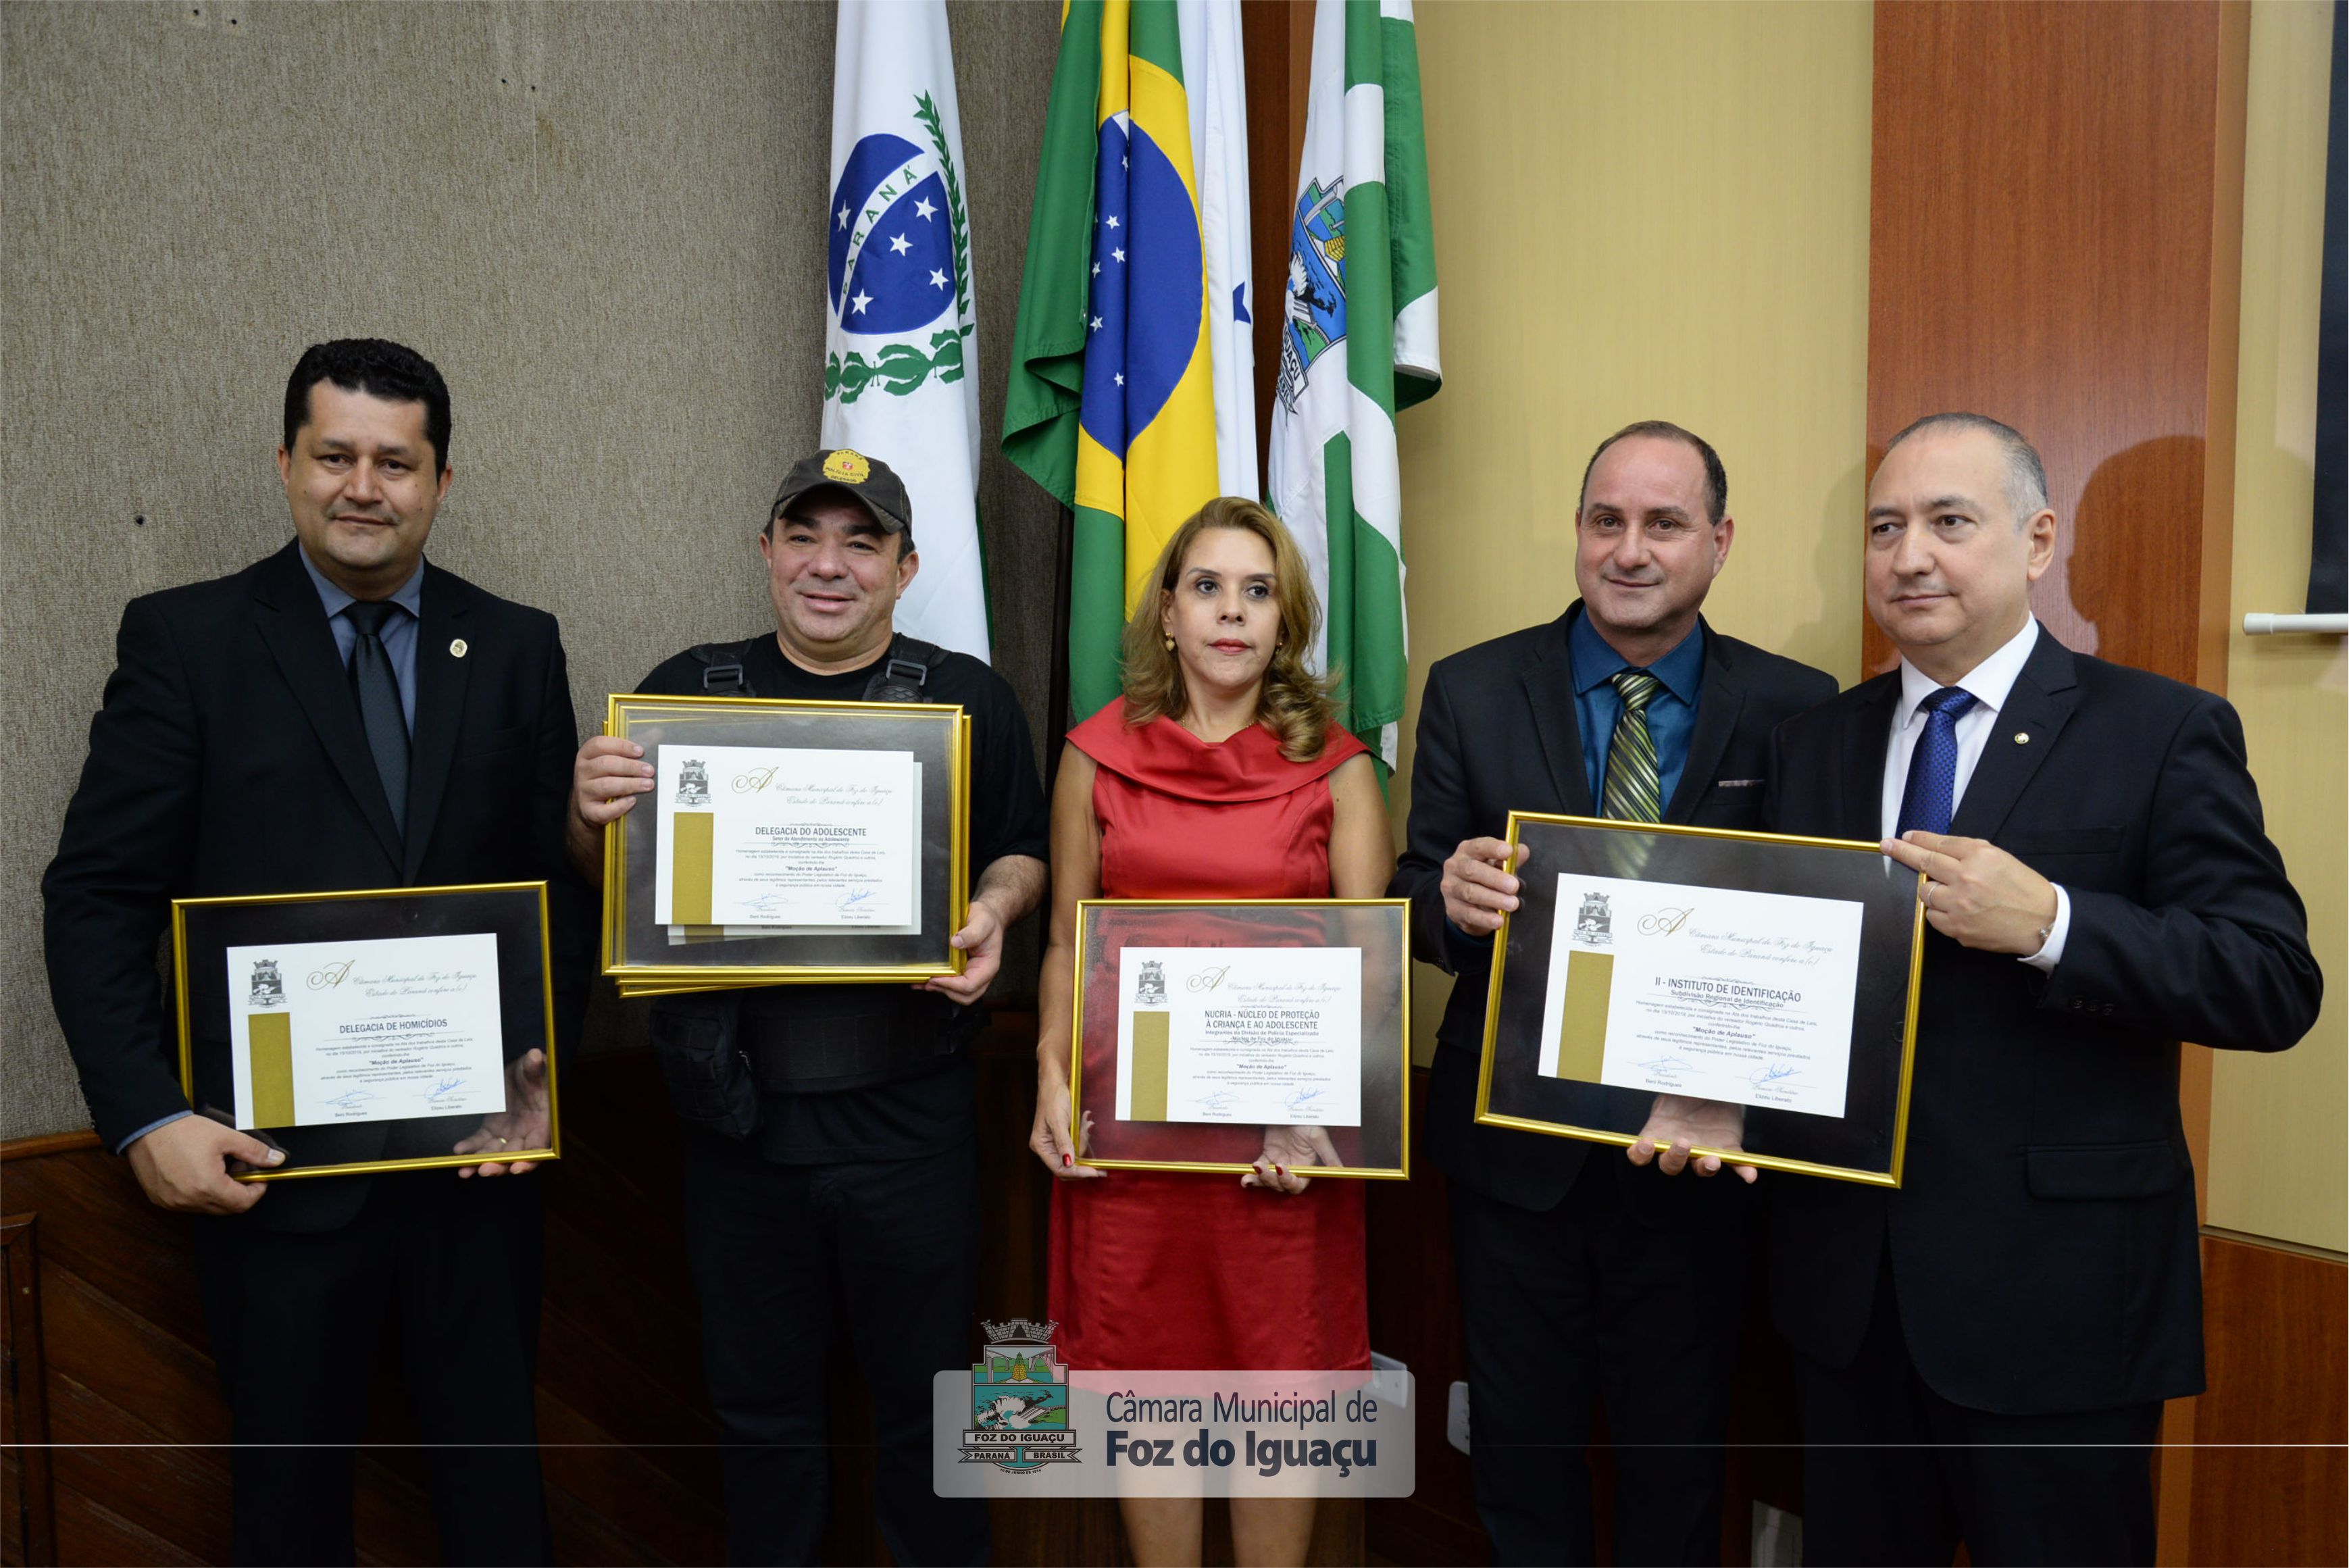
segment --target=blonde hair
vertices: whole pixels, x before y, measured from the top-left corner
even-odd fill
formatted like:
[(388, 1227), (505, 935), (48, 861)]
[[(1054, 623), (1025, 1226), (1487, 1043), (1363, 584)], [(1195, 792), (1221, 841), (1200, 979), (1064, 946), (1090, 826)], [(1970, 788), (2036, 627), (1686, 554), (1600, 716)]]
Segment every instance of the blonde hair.
[(1286, 527), (1262, 505), (1240, 497), (1220, 497), (1210, 500), (1174, 531), (1151, 571), (1123, 634), (1123, 674), (1126, 723), (1138, 727), (1162, 716), (1178, 720), (1189, 704), (1179, 659), (1166, 645), (1160, 619), (1174, 591), (1184, 561), (1197, 536), (1213, 528), (1251, 531), (1266, 542), (1273, 557), (1280, 632), (1262, 680), (1257, 717), (1278, 737), (1281, 754), (1296, 763), (1319, 758), (1337, 713), (1332, 678), (1314, 675), (1306, 663), (1320, 619), (1305, 562)]

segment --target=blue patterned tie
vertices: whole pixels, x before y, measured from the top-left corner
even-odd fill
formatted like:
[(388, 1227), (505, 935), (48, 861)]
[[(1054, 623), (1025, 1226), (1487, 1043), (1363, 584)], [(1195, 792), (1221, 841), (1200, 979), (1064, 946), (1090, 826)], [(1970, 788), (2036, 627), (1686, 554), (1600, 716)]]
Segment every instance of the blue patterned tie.
[(1919, 704), (1927, 716), (1925, 727), (1913, 748), (1894, 837), (1917, 830), (1945, 835), (1953, 813), (1959, 747), (1954, 730), (1958, 720), (1977, 700), (1962, 688), (1949, 686), (1937, 691)]

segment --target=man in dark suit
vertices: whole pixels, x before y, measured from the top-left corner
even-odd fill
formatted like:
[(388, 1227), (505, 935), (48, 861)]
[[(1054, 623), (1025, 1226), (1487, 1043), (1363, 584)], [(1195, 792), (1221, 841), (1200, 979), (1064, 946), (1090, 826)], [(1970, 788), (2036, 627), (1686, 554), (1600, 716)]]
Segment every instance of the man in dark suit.
[[(560, 1027), (574, 1026), (588, 975), (584, 896), (564, 865), (562, 831), (576, 732), (555, 621), (423, 562), (423, 547), (450, 480), (448, 392), (437, 369), (411, 350), (379, 340), (339, 340), (309, 348), (289, 380), (279, 462), (296, 540), (240, 573), (134, 599), (127, 607), (88, 759), (44, 883), (50, 991), (100, 1139), (126, 1158), (151, 1202), (191, 1216), (210, 1338), (233, 1416), (234, 1551), (239, 1562), (351, 1562), (353, 1456), (381, 1324), (397, 1319), (419, 1438), (433, 1445), (431, 1490), (449, 1562), (545, 1562), (549, 1552), (532, 1405), (543, 1224), (538, 1181), (513, 1180), (528, 1164), (321, 1178), (266, 1186), (232, 1181), (232, 1170), (280, 1163), (280, 1151), (191, 1107), (179, 1080), (155, 961), (172, 898), (552, 879)], [(512, 1146), (537, 1142), (519, 1121), (543, 1113), (543, 1062), (523, 1058)]]
[(1474, 1124), (1492, 935), (1519, 891), (1503, 836), (1511, 810), (1743, 829), (1759, 822), (1768, 737), (1777, 723), (1835, 695), (1831, 676), (1717, 633), (1699, 614), (1734, 537), (1722, 463), (1707, 443), (1677, 426), (1649, 420), (1609, 437), (1588, 466), (1577, 516), (1578, 602), (1557, 621), (1488, 642), (1436, 663), (1426, 680), (1413, 769), (1409, 843), (1391, 891), (1413, 900), (1414, 954), (1459, 976), (1438, 1033), (1427, 1119), (1429, 1152), (1448, 1178), (1471, 1388), (1472, 1458), (1479, 1511), (1500, 1563), (1592, 1562), (1591, 1487), (1583, 1455), (1599, 1396), (1618, 1452), (1614, 1556), (1621, 1563), (1718, 1562), (1723, 1453), (1737, 1326), (1710, 1305), (1744, 1280), (1754, 1214), (1744, 1183), (1675, 1185), (1646, 1161), (1681, 1170), (1685, 1144), (1714, 1138), (1662, 1106), (1630, 1161), (1590, 1143)]
[(2020, 434), (1980, 415), (1940, 415), (1895, 436), (1868, 489), (1865, 574), (1869, 612), (1901, 653), (1901, 666), (1784, 726), (1775, 737), (1765, 818), (1775, 831), (1868, 841), (1929, 878), (1922, 992), (1902, 1188), (1893, 1191), (1806, 1178), (1774, 1179), (1773, 1315), (1795, 1348), (1806, 1441), (1805, 1546), (1811, 1563), (1947, 1563), (1961, 1538), (1975, 1563), (2151, 1563), (2155, 1526), (2147, 1462), (2164, 1400), (2203, 1388), (2195, 1187), (2177, 1099), (2178, 1041), (2269, 1051), (2291, 1047), (2314, 1022), (2321, 989), (2299, 902), (2266, 835), (2237, 717), (2221, 697), (2066, 650), (2031, 616), (2027, 592), (2052, 559), (2057, 528), (2038, 457)]

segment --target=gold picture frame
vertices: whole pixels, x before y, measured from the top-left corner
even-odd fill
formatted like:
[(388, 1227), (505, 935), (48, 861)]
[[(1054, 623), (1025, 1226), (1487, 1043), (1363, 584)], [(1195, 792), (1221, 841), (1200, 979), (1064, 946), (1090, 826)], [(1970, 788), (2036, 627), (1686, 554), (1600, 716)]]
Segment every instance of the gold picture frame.
[[(1889, 1083), (1879, 1074), (1875, 1082), (1889, 1088), (1889, 1125), (1856, 1130), (1849, 1142), (1886, 1149), (1883, 1168), (1755, 1149), (1727, 1150), (1696, 1145), (1688, 1152), (1759, 1168), (1898, 1189), (1902, 1178), (1921, 983), (1924, 929), (1923, 878), (1884, 874), (1889, 861), (1876, 843), (1513, 810), (1506, 830), (1512, 856), (1531, 830), (1560, 848), (1572, 840), (1549, 829), (1605, 835), (1647, 835), (1679, 851), (1666, 855), (1660, 881), (1702, 882), (1690, 869), (1693, 841), (1718, 841), (1747, 851), (1823, 851), (1853, 855), (1849, 890), (1837, 896), (1857, 897), (1864, 906), (1863, 945), (1896, 944), (1905, 971), (1889, 990), (1878, 980), (1868, 996), (1878, 1026), (1888, 1024), (1898, 1007), (1898, 1070)], [(1512, 937), (1521, 922), (1536, 921), (1545, 972), (1556, 913), (1531, 876), (1521, 879), (1519, 908), (1506, 914), (1494, 941), (1475, 1105), (1475, 1120), (1480, 1124), (1625, 1147), (1637, 1142), (1637, 1133), (1494, 1108), (1505, 1006), (1523, 1001), (1524, 985), (1509, 985)], [(1775, 1130), (1788, 1149), (1833, 1144), (1836, 1133), (1803, 1124), (1832, 1119), (1759, 1108), (1747, 1118), (1748, 1131)], [(1631, 840), (1617, 838), (1604, 873), (1639, 881), (1653, 858), (1619, 852)], [(1507, 1097), (1511, 1104), (1552, 1093), (1523, 1082), (1522, 1048), (1513, 1050)], [(1831, 858), (1806, 861), (1802, 873), (1806, 886), (1835, 881)], [(1636, 1095), (1646, 1091), (1607, 1088), (1608, 1095)], [(1878, 883), (1867, 882), (1867, 862), (1873, 862)], [(1905, 903), (1892, 895), (1905, 886)], [(1855, 1018), (1855, 1041), (1863, 1025)]]
[[(1381, 910), (1391, 913), (1393, 967), (1392, 989), (1380, 992), (1392, 1002), (1376, 1016), (1392, 1020), (1392, 1042), (1362, 1041), (1363, 1080), (1366, 1088), (1383, 1082), (1383, 1059), (1392, 1059), (1394, 1076), (1392, 1119), (1381, 1119), (1378, 1152), (1392, 1157), (1363, 1164), (1318, 1164), (1299, 1169), (1313, 1178), (1409, 1180), (1411, 1095), (1409, 900), (1381, 899), (1263, 900), (1167, 899), (1164, 900), (1084, 899), (1078, 904), (1078, 951), (1071, 990), (1070, 1088), (1072, 1114), (1081, 1120), (1085, 1108), (1084, 1070), (1088, 985), (1100, 920), (1106, 913), (1150, 915), (1185, 911), (1234, 916), (1246, 923), (1251, 913)], [(1254, 1168), (1249, 1161), (1136, 1158), (1080, 1152), (1077, 1162), (1100, 1169), (1246, 1174)], [(1366, 954), (1363, 1001), (1366, 1014), (1371, 1003)], [(1247, 1132), (1247, 1124), (1216, 1124), (1217, 1132)], [(1354, 1135), (1348, 1141), (1359, 1143), (1369, 1136), (1357, 1128), (1334, 1130)], [(1391, 1056), (1372, 1055), (1391, 1043)], [(1363, 1107), (1366, 1120), (1371, 1107), (1366, 1092)], [(1116, 950), (1138, 944), (1123, 940)]]
[[(857, 746), (854, 749), (913, 748), (942, 760), (947, 779), (942, 819), (945, 855), (936, 915), (925, 892), (920, 935), (790, 937), (722, 939), (738, 953), (756, 946), (765, 962), (675, 963), (675, 947), (660, 949), (661, 963), (647, 954), (641, 934), (632, 946), (631, 924), (649, 924), (650, 893), (643, 891), (644, 910), (631, 909), (631, 859), (649, 866), (655, 813), (636, 810), (606, 825), (600, 940), (601, 973), (613, 977), (623, 998), (766, 985), (911, 983), (964, 972), (965, 956), (949, 940), (968, 921), (970, 717), (959, 705), (844, 702), (717, 696), (664, 696), (611, 694), (604, 734), (626, 739), (659, 734), (647, 748), (648, 760), (674, 726), (721, 726), (755, 734), (779, 726), (814, 730), (833, 744), (885, 731), (895, 746)], [(790, 962), (771, 957), (779, 944), (815, 943), (877, 951), (885, 944), (922, 950), (918, 958)], [(740, 739), (722, 743), (777, 745), (773, 739)]]
[[(178, 1061), (181, 1084), (191, 1107), (201, 1107), (196, 1070), (194, 1000), (191, 996), (191, 925), (231, 912), (370, 902), (400, 904), (460, 897), (481, 898), (518, 907), (498, 911), (491, 929), (501, 937), (517, 922), (535, 930), (538, 975), (535, 995), (539, 1040), (505, 1058), (511, 1063), (533, 1047), (544, 1051), (548, 1140), (535, 1149), (501, 1149), (493, 1159), (481, 1152), (420, 1155), (289, 1165), (235, 1173), (236, 1181), (263, 1182), (396, 1171), (478, 1166), (485, 1162), (548, 1161), (561, 1159), (561, 1123), (547, 882), (540, 881), (174, 899), (171, 907), (174, 1003), (179, 1038)], [(264, 1129), (279, 1146), (308, 1140), (293, 1136), (298, 1129)], [(386, 929), (380, 937), (416, 935), (416, 932)], [(403, 1125), (402, 1119), (358, 1125), (389, 1128)], [(202, 939), (207, 955), (212, 951), (213, 936), (204, 933)], [(502, 961), (500, 995), (510, 1001)], [(409, 1123), (447, 1119), (402, 1119)], [(219, 949), (239, 944), (222, 938)], [(519, 906), (528, 901), (528, 918)]]

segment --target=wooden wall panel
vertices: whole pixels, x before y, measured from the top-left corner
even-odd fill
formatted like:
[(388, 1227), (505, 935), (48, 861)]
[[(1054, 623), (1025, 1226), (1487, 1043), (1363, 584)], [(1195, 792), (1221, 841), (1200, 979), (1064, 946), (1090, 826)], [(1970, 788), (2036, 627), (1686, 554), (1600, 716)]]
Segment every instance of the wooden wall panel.
[(5, 1455), (5, 1472), (0, 1477), (0, 1560), (10, 1563), (56, 1561), (56, 1520), (46, 1354), (38, 1275), (37, 1220), (30, 1214), (0, 1219), (0, 1364), (5, 1364), (5, 1379), (0, 1379), (0, 1455)]
[(2349, 1326), (2349, 1265), (2335, 1258), (2207, 1233), (2202, 1243), (2209, 1391), (2196, 1401), (2189, 1532), (2178, 1560), (2211, 1564), (2324, 1565), (2349, 1563), (2349, 1350), (2344, 1350), (2344, 1326)]
[[(1969, 408), (2015, 425), (2042, 450), (2064, 534), (2034, 600), (2041, 615), (2067, 645), (2189, 681), (2222, 687), (2230, 531), (2247, 7), (2214, 0), (2114, 0), (2088, 6), (2055, 0), (1888, 0), (1876, 7), (1868, 416), (1870, 469), (1889, 436), (1921, 414)], [(1889, 645), (1868, 627), (1868, 668), (1889, 663)]]

